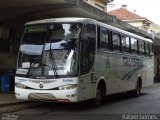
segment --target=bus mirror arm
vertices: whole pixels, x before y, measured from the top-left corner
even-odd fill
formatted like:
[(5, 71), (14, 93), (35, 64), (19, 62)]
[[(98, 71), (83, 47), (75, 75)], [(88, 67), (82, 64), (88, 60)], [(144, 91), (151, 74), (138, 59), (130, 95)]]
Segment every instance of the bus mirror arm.
[(99, 78), (93, 74), (95, 74), (96, 73), (92, 71), (91, 74), (91, 81), (97, 80)]
[(94, 77), (94, 72), (92, 70), (91, 75), (91, 81), (93, 81)]

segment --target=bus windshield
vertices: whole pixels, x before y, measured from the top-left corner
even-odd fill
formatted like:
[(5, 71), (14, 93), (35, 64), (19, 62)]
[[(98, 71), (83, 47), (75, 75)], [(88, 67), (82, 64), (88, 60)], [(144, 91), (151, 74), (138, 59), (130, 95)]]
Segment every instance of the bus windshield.
[(27, 26), (24, 33), (20, 47), (20, 49), (18, 61), (18, 65), (17, 74), (20, 74), (32, 76), (46, 76), (44, 77), (51, 76), (56, 76), (56, 77), (64, 75), (69, 76), (76, 76), (78, 72), (77, 67), (78, 69), (78, 62), (77, 57), (78, 48), (77, 50), (79, 35), (80, 37), (81, 28), (81, 24), (77, 23), (53, 23), (55, 24), (50, 24), (38, 26)]

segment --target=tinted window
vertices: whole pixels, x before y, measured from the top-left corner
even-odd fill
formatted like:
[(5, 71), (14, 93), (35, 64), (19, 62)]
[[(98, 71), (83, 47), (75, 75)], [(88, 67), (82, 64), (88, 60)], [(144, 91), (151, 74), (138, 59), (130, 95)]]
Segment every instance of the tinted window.
[(109, 38), (108, 40), (109, 37), (108, 34), (108, 30), (105, 28), (101, 27), (100, 30), (100, 41), (101, 49), (108, 49)]
[(21, 44), (30, 44), (43, 45), (45, 40), (46, 32), (35, 32), (33, 33), (25, 33), (23, 39), (23, 43)]
[(153, 54), (153, 44), (151, 43), (149, 43), (150, 55), (151, 57)]
[(81, 64), (80, 62), (81, 70), (81, 74), (85, 74), (88, 73), (93, 65), (95, 53), (96, 36), (96, 26), (93, 24), (86, 24), (85, 26), (84, 24), (83, 38), (82, 36), (81, 47)]
[(121, 35), (122, 51), (125, 52), (130, 52), (130, 44), (129, 37), (125, 35)]
[(145, 41), (139, 40), (139, 54), (144, 55), (145, 55), (144, 42)]
[(149, 43), (147, 42), (145, 42), (145, 52), (148, 57), (149, 55), (149, 50), (150, 52)]
[(132, 36), (131, 39), (131, 52), (133, 53), (137, 53), (137, 39), (133, 38)]
[(113, 46), (113, 50), (117, 50), (120, 51), (120, 38), (118, 33), (117, 32), (113, 32), (112, 35), (112, 40)]

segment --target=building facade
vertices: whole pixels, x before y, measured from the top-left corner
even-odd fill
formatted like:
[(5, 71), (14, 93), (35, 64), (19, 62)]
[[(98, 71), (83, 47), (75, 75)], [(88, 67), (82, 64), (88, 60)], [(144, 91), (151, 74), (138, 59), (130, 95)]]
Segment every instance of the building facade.
[(107, 4), (113, 1), (114, 0), (82, 0), (85, 2), (103, 11), (107, 13)]
[(107, 13), (109, 14), (116, 17), (122, 21), (124, 21), (131, 25), (136, 27), (145, 31), (145, 32), (152, 33), (160, 34), (160, 26), (156, 24), (144, 17), (142, 17), (136, 14), (136, 11), (132, 12), (128, 10), (127, 9), (127, 5), (122, 5), (122, 7), (118, 9), (113, 10)]

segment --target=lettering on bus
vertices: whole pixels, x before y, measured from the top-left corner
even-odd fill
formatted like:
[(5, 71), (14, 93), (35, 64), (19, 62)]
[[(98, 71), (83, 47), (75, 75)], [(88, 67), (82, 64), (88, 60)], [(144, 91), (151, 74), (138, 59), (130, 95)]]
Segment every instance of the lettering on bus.
[(34, 27), (26, 27), (25, 32), (27, 33), (40, 32), (46, 32), (46, 30), (47, 30), (45, 26), (36, 26)]
[(73, 82), (73, 79), (63, 79), (63, 82), (67, 82), (68, 83)]
[(123, 65), (126, 67), (142, 67), (143, 65), (143, 59), (138, 58), (124, 57), (123, 58)]

